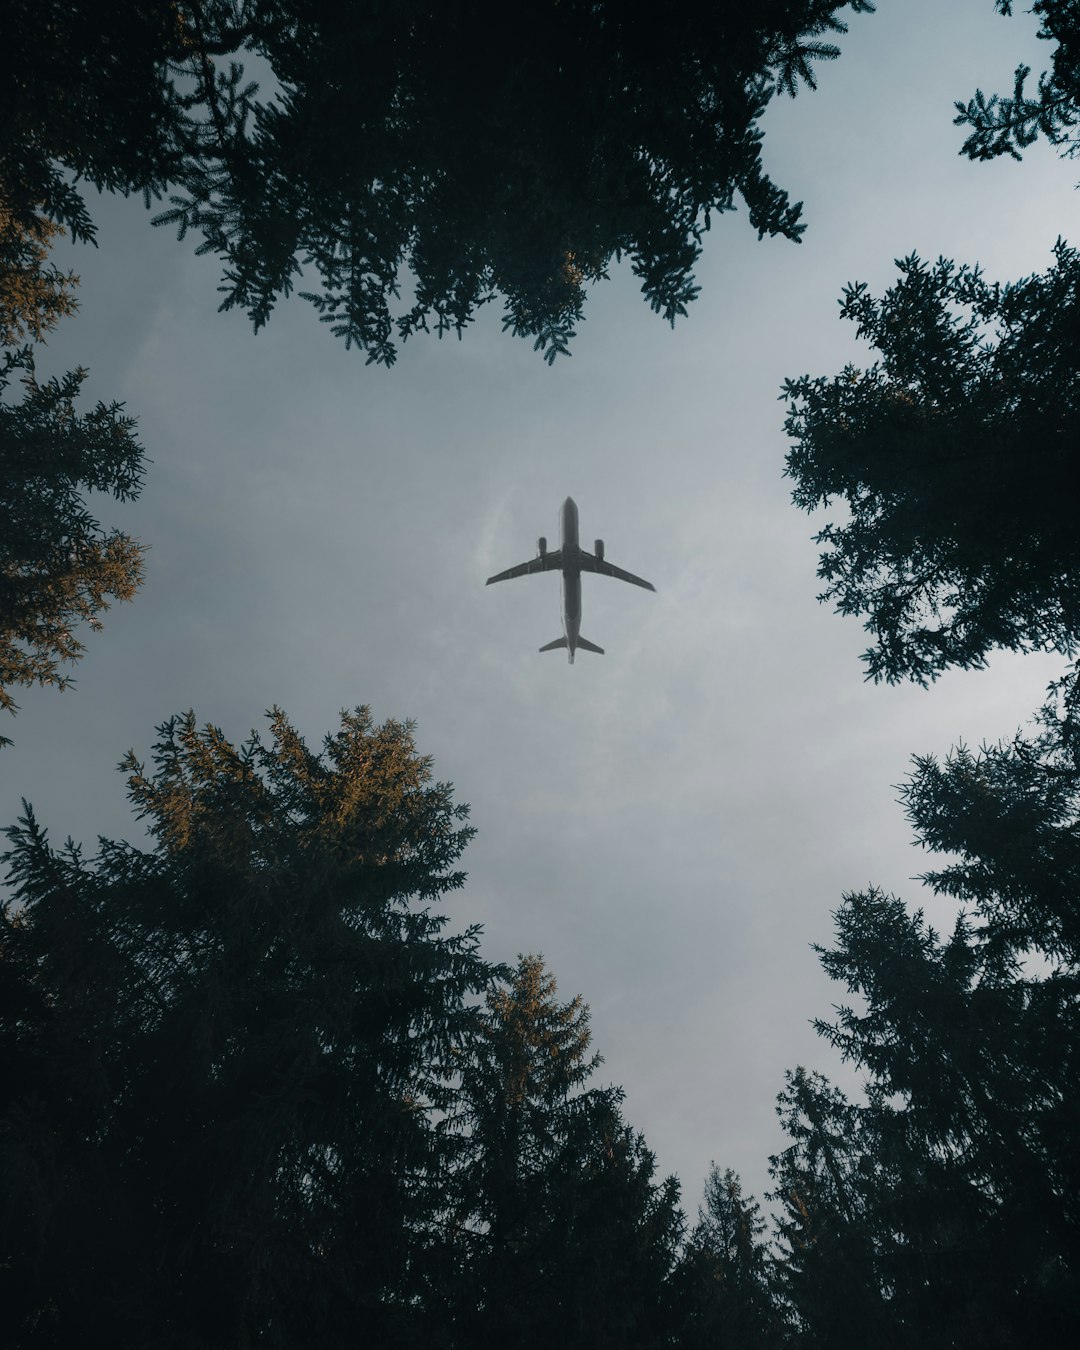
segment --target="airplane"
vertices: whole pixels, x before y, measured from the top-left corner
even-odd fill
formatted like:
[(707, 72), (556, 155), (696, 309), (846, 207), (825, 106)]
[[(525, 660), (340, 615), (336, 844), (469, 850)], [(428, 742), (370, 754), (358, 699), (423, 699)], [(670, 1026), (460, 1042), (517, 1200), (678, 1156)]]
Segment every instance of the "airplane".
[(604, 540), (596, 539), (593, 554), (580, 547), (578, 535), (578, 508), (569, 496), (564, 502), (560, 513), (561, 529), (561, 547), (549, 553), (545, 537), (538, 538), (538, 557), (488, 578), (487, 585), (497, 582), (544, 571), (561, 571), (563, 580), (563, 636), (539, 648), (540, 653), (563, 648), (568, 650), (569, 663), (573, 664), (576, 649), (604, 655), (604, 649), (581, 637), (579, 629), (581, 614), (581, 572), (586, 571), (608, 576), (654, 591), (654, 585), (604, 560)]

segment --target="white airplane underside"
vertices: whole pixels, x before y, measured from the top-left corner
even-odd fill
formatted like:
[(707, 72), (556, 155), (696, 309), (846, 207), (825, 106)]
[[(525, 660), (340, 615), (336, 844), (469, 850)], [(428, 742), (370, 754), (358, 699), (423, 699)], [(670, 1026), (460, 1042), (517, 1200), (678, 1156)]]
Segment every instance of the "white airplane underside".
[(576, 650), (580, 649), (603, 655), (605, 650), (580, 635), (582, 571), (609, 576), (655, 592), (655, 587), (647, 581), (608, 562), (604, 556), (603, 540), (595, 540), (595, 551), (591, 553), (581, 548), (578, 539), (578, 511), (573, 499), (567, 497), (560, 512), (561, 548), (548, 552), (546, 538), (538, 539), (537, 557), (488, 578), (487, 584), (547, 571), (560, 571), (563, 578), (563, 617), (564, 635), (542, 646), (540, 652), (567, 648), (569, 662), (573, 663)]

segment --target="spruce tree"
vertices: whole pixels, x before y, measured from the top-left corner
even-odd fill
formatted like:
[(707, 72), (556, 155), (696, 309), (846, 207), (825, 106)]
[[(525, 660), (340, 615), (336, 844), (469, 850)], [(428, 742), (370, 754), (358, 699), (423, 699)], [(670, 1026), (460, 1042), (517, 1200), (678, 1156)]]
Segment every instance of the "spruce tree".
[[(649, 306), (673, 323), (696, 293), (693, 269), (712, 218), (744, 203), (757, 234), (800, 237), (800, 209), (763, 169), (761, 120), (772, 98), (815, 83), (814, 62), (838, 55), (828, 38), (845, 30), (842, 14), (872, 10), (869, 0), (774, 0), (726, 7), (680, 2), (659, 11), (622, 0), (411, 5), (394, 0), (192, 0), (166, 5), (139, 0), (106, 7), (83, 0), (8, 0), (0, 70), (0, 175), (8, 179), (20, 208), (40, 202), (78, 237), (93, 237), (93, 224), (70, 174), (108, 190), (170, 198), (166, 219), (223, 259), (224, 307), (241, 306), (259, 328), (306, 269), (316, 286), (308, 295), (335, 332), (375, 361), (391, 363), (399, 341), (420, 330), (461, 333), (480, 307), (500, 297), (505, 327), (532, 340), (551, 359), (569, 346), (589, 286), (606, 276), (612, 258), (627, 257)], [(264, 95), (244, 76), (245, 61), (269, 72)], [(410, 300), (399, 304), (405, 267), (411, 271)]]
[(665, 1345), (671, 1322), (668, 1283), (681, 1225), (676, 1181), (654, 1182), (654, 1157), (621, 1117), (622, 1089), (587, 1086), (601, 1059), (590, 1053), (589, 1012), (580, 997), (559, 1003), (555, 981), (538, 956), (521, 957), (508, 984), (488, 994), (474, 1062), (463, 1070), (463, 1157), (456, 1176), (454, 1223), (469, 1256), (457, 1293), (456, 1321), (461, 1345), (473, 1350), (512, 1344), (524, 1350), (555, 1345), (595, 1350)]
[(756, 1200), (743, 1195), (740, 1179), (729, 1169), (721, 1173), (715, 1162), (710, 1168), (697, 1221), (680, 1254), (675, 1305), (679, 1322), (677, 1343), (682, 1350), (764, 1350), (784, 1344), (786, 1333), (783, 1311), (773, 1289), (774, 1278), (770, 1253), (764, 1237), (768, 1227)]
[[(63, 315), (74, 313), (76, 277), (48, 262), (48, 247), (62, 231), (37, 211), (20, 220), (0, 180), (0, 456), (0, 711), (17, 712), (12, 689), (36, 684), (66, 687), (73, 681), (63, 666), (76, 663), (84, 653), (79, 624), (98, 630), (111, 599), (130, 600), (142, 579), (142, 547), (120, 530), (104, 531), (87, 507), (85, 496), (91, 490), (108, 493), (120, 501), (132, 500), (141, 490), (144, 452), (135, 435), (135, 423), (116, 402), (79, 413), (75, 404), (88, 372), (82, 368), (43, 382), (36, 378), (33, 347), (24, 338), (41, 343)], [(4, 397), (17, 373), (25, 390), (21, 402), (12, 402)]]
[(794, 1331), (794, 1344), (802, 1350), (854, 1350), (869, 1343), (893, 1350), (904, 1345), (882, 1284), (871, 1198), (879, 1183), (875, 1159), (876, 1141), (868, 1140), (861, 1113), (821, 1075), (800, 1068), (787, 1075), (777, 1110), (792, 1144), (770, 1160), (777, 1241), (773, 1270), (775, 1292)]
[[(928, 683), (949, 667), (979, 667), (992, 649), (1075, 651), (1080, 630), (1080, 561), (1075, 524), (1079, 504), (1074, 448), (1080, 438), (1080, 264), (1076, 250), (1058, 238), (1050, 271), (1010, 284), (988, 283), (977, 268), (941, 258), (932, 267), (913, 255), (898, 261), (902, 279), (878, 301), (861, 282), (846, 287), (841, 309), (880, 355), (867, 370), (848, 365), (838, 376), (786, 380), (787, 430), (795, 442), (787, 461), (795, 503), (807, 510), (844, 503), (843, 520), (826, 524), (816, 541), (827, 544), (818, 571), (828, 585), (820, 597), (845, 614), (863, 615), (874, 640), (864, 657), (870, 678)], [(1029, 66), (1018, 66), (1012, 97), (977, 95), (957, 107), (956, 123), (971, 128), (962, 153), (983, 161), (1005, 153), (1017, 158), (1041, 134), (1068, 157), (1077, 154), (1080, 119), (1080, 13), (1074, 0), (1035, 0), (1031, 7), (1052, 54), (1033, 94), (1028, 91)], [(1010, 15), (1013, 0), (995, 0), (1000, 14)]]
[(870, 678), (926, 684), (950, 667), (980, 667), (992, 649), (1074, 651), (1080, 641), (1080, 481), (1075, 464), (1080, 435), (1080, 254), (1059, 239), (1050, 271), (1009, 285), (987, 283), (979, 271), (943, 259), (930, 266), (914, 255), (899, 262), (900, 279), (879, 301), (860, 282), (846, 288), (841, 313), (877, 351), (879, 360), (864, 370), (849, 366), (834, 378), (804, 376), (784, 383), (790, 406), (786, 428), (795, 443), (786, 460), (795, 504), (808, 511), (842, 503), (842, 518), (827, 523), (815, 538), (826, 546), (817, 572), (828, 584), (821, 597), (843, 614), (862, 615), (874, 641), (863, 657)]
[[(781, 1103), (794, 1144), (774, 1161), (777, 1197), (783, 1206), (787, 1290), (811, 1345), (866, 1344), (907, 1346), (1060, 1344), (1068, 1338), (1080, 1290), (1080, 1121), (1076, 1106), (1080, 1061), (1080, 934), (1076, 898), (1080, 872), (1080, 703), (1073, 675), (1044, 710), (1036, 732), (974, 754), (961, 746), (942, 765), (930, 756), (919, 760), (903, 796), (920, 844), (957, 859), (924, 875), (932, 890), (965, 905), (945, 939), (898, 899), (874, 890), (847, 896), (836, 917), (836, 946), (820, 952), (825, 970), (859, 999), (818, 1030), (867, 1076), (864, 1103), (851, 1103), (820, 1079), (796, 1074)], [(852, 1292), (845, 1305), (837, 1300), (843, 1286)]]
[(473, 928), (450, 935), (438, 903), (463, 882), (456, 865), (471, 832), (448, 784), (435, 783), (405, 724), (378, 725), (360, 708), (314, 754), (280, 712), (273, 712), (269, 742), (255, 735), (239, 749), (189, 714), (162, 726), (149, 771), (130, 754), (124, 761), (133, 805), (149, 831), (149, 848), (103, 839), (91, 860), (72, 844), (55, 851), (28, 808), (6, 855), (13, 892), (0, 925), (0, 1198), (0, 1289), (6, 1345), (28, 1347), (107, 1343), (119, 1348), (434, 1344), (422, 1298), (426, 1253), (437, 1245), (450, 1146), (439, 1122), (452, 1110), (453, 1076), (474, 1031), (472, 999), (491, 982)]

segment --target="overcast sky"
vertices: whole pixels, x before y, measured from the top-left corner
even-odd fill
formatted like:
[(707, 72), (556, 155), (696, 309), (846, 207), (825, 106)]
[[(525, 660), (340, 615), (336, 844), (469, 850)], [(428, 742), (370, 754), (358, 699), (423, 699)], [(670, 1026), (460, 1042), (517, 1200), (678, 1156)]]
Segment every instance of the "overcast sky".
[[(768, 1154), (784, 1144), (773, 1112), (784, 1069), (804, 1062), (844, 1081), (845, 1071), (808, 1025), (842, 995), (820, 973), (810, 942), (828, 942), (840, 893), (875, 882), (948, 919), (910, 878), (925, 867), (894, 797), (912, 755), (1009, 735), (1034, 711), (1062, 663), (1050, 657), (996, 657), (987, 671), (948, 675), (929, 691), (863, 684), (861, 626), (817, 604), (815, 522), (789, 505), (780, 381), (871, 360), (836, 314), (843, 284), (860, 278), (878, 293), (896, 277), (892, 259), (911, 252), (981, 263), (992, 280), (1046, 270), (1057, 234), (1075, 238), (1077, 166), (1037, 147), (1021, 163), (961, 161), (951, 103), (981, 88), (1008, 91), (1015, 64), (1046, 62), (1028, 15), (998, 19), (989, 0), (881, 0), (878, 14), (854, 18), (839, 61), (820, 69), (820, 91), (777, 104), (766, 119), (765, 169), (805, 207), (805, 242), (757, 241), (743, 211), (715, 220), (699, 270), (700, 297), (673, 332), (645, 306), (626, 267), (593, 292), (571, 356), (551, 368), (488, 313), (462, 340), (414, 339), (391, 370), (363, 366), (299, 299), (284, 303), (256, 338), (242, 313), (216, 314), (218, 265), (151, 224), (140, 200), (104, 199), (93, 206), (101, 247), (60, 250), (82, 276), (81, 312), (54, 334), (39, 370), (89, 366), (88, 399), (126, 399), (151, 461), (141, 501), (101, 511), (148, 545), (146, 586), (90, 638), (74, 691), (21, 690), (13, 747), (0, 753), (0, 823), (13, 822), (25, 795), (54, 838), (141, 837), (114, 766), (129, 746), (148, 757), (156, 724), (187, 707), (240, 740), (276, 702), (315, 746), (345, 706), (369, 703), (376, 718), (416, 718), (418, 747), (470, 805), (479, 834), (464, 857), (470, 880), (449, 902), (454, 925), (482, 922), (489, 959), (542, 951), (567, 998), (580, 991), (591, 1005), (602, 1078), (626, 1087), (626, 1111), (695, 1208), (710, 1159), (737, 1169), (760, 1195)], [(536, 652), (561, 633), (559, 580), (547, 574), (485, 590), (486, 576), (534, 555), (538, 534), (558, 539), (557, 509), (568, 493), (579, 505), (583, 543), (602, 536), (610, 560), (655, 582), (657, 595), (594, 576), (584, 578), (582, 631), (606, 656)]]

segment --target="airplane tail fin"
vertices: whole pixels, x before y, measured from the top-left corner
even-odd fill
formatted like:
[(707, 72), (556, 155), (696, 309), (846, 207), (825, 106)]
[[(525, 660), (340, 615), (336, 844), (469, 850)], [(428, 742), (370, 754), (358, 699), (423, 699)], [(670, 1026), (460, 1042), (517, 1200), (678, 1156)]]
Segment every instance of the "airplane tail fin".
[[(597, 654), (604, 654), (604, 649), (579, 636), (575, 644), (577, 648)], [(569, 647), (566, 636), (562, 636), (539, 648), (540, 653)], [(573, 662), (573, 652), (570, 652), (570, 661)]]

